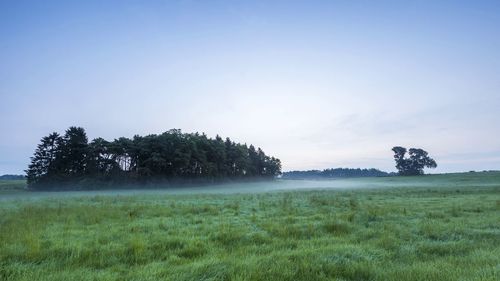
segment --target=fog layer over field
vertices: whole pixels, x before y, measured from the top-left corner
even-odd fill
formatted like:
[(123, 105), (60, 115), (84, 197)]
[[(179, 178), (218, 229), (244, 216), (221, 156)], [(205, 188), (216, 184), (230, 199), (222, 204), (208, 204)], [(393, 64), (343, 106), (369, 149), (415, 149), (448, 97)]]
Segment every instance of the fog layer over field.
[(188, 186), (171, 186), (167, 187), (160, 185), (149, 185), (133, 187), (129, 186), (123, 189), (114, 189), (83, 191), (59, 191), (55, 192), (31, 191), (25, 191), (0, 193), (0, 201), (11, 200), (29, 200), (47, 198), (76, 197), (85, 196), (126, 196), (143, 195), (194, 194), (224, 194), (247, 193), (256, 193), (299, 190), (327, 189), (345, 190), (352, 189), (393, 188), (407, 187), (438, 188), (456, 188), (468, 186), (486, 186), (499, 185), (494, 176), (498, 176), (498, 172), (491, 172), (489, 173), (469, 173), (463, 174), (429, 175), (422, 177), (389, 177), (367, 178), (358, 178), (327, 180), (285, 180), (279, 179), (271, 181), (266, 181), (231, 183), (227, 183), (210, 185)]

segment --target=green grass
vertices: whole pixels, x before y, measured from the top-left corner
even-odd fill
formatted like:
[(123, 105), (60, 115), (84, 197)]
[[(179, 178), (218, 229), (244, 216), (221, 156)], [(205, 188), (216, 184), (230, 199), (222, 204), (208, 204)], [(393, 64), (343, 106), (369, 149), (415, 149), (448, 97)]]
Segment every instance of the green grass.
[(364, 179), (364, 183), (376, 182), (389, 188), (345, 190), (321, 190), (235, 194), (157, 194), (128, 196), (118, 195), (5, 201), (0, 207), (0, 280), (398, 280), (500, 280), (500, 173), (473, 173), (467, 174), (404, 178)]
[(24, 180), (0, 180), (0, 195), (5, 194), (24, 191), (26, 190), (26, 181)]

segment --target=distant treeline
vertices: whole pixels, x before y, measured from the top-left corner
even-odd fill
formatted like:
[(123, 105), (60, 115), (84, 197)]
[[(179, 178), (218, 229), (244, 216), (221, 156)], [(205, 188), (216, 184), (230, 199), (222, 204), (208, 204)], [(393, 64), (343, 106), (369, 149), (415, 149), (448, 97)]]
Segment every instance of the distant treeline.
[(22, 175), (15, 175), (5, 174), (0, 176), (0, 180), (22, 180), (26, 179), (26, 176)]
[(379, 177), (395, 175), (393, 173), (389, 173), (375, 169), (365, 169), (355, 168), (357, 169), (349, 168), (336, 168), (334, 169), (315, 170), (301, 171), (293, 171), (285, 172), (281, 175), (283, 179), (307, 179), (330, 178), (338, 178), (361, 177)]
[(194, 133), (183, 133), (176, 128), (158, 135), (135, 136), (131, 139), (123, 137), (108, 142), (102, 138), (97, 138), (89, 142), (85, 131), (82, 127), (70, 127), (62, 136), (55, 132), (41, 139), (41, 143), (37, 147), (27, 171), (28, 187), (36, 189), (58, 188), (72, 186), (83, 188), (108, 184), (131, 184), (155, 182), (201, 182), (231, 179), (272, 178), (281, 173), (281, 164), (279, 159), (268, 156), (260, 149), (250, 145), (236, 143), (227, 138), (224, 141), (221, 137), (209, 138), (204, 134)]

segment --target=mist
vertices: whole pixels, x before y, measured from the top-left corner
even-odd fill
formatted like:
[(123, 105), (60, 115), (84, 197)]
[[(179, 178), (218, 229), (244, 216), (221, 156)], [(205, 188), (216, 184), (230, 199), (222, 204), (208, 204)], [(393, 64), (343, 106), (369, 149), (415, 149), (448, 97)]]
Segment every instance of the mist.
[[(130, 197), (143, 196), (149, 197), (160, 196), (195, 195), (264, 194), (270, 192), (321, 190), (342, 191), (371, 189), (418, 188), (462, 188), (470, 185), (469, 180), (462, 179), (465, 174), (448, 174), (447, 176), (439, 175), (431, 175), (415, 177), (379, 177), (314, 180), (283, 180), (279, 179), (268, 181), (238, 182), (205, 185), (181, 185), (177, 186), (173, 185), (167, 187), (163, 184), (154, 184), (134, 186), (129, 184), (126, 189), (110, 189), (75, 191), (40, 191), (7, 193), (0, 196), (0, 201), (9, 202), (16, 204), (41, 199), (56, 199), (104, 196)], [(488, 186), (496, 186), (498, 182), (486, 180), (498, 173), (494, 172), (476, 173), (483, 181), (474, 183), (477, 188)], [(470, 173), (470, 178), (474, 179), (474, 173)]]

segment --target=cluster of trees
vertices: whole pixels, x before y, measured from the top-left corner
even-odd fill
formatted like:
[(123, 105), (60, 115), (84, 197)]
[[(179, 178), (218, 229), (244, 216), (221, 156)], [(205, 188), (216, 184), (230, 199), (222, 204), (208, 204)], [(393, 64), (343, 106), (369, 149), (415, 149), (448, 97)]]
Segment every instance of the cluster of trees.
[(23, 175), (19, 175), (5, 174), (0, 176), (0, 180), (23, 180), (27, 178)]
[(141, 183), (155, 181), (197, 180), (202, 181), (209, 181), (238, 178), (262, 177), (271, 178), (281, 173), (281, 164), (279, 159), (268, 156), (260, 149), (250, 145), (235, 143), (228, 138), (224, 140), (218, 136), (214, 139), (208, 138), (205, 134), (191, 133), (183, 133), (177, 129), (173, 129), (159, 135), (135, 136), (131, 139), (122, 137), (110, 142), (98, 137), (89, 143), (85, 130), (80, 127), (71, 127), (62, 135), (54, 133), (42, 138), (26, 171), (28, 186), (32, 188), (48, 188), (52, 186), (96, 184), (109, 183)]
[(360, 177), (376, 177), (387, 176), (392, 175), (386, 172), (381, 171), (377, 169), (364, 169), (356, 168), (358, 169), (348, 168), (337, 168), (333, 169), (316, 170), (300, 171), (291, 171), (282, 173), (282, 178), (287, 179), (307, 179), (330, 178), (337, 178)]
[[(407, 152), (407, 149), (400, 146), (392, 147), (392, 151), (394, 152), (394, 158), (396, 163), (396, 167), (400, 175), (406, 176), (419, 175), (424, 175), (424, 168), (436, 168), (437, 164), (435, 160), (428, 156), (428, 154), (424, 149), (410, 148)], [(405, 157), (408, 151), (409, 157)]]

